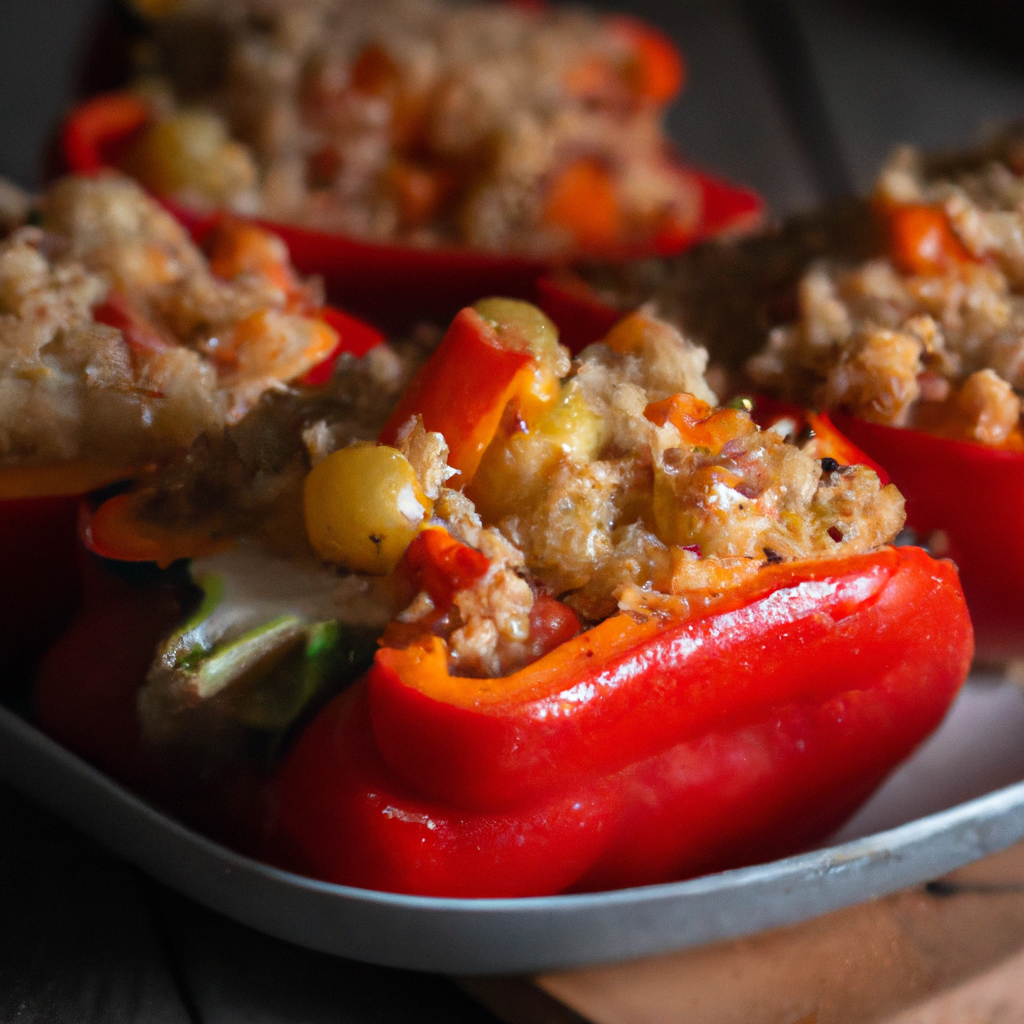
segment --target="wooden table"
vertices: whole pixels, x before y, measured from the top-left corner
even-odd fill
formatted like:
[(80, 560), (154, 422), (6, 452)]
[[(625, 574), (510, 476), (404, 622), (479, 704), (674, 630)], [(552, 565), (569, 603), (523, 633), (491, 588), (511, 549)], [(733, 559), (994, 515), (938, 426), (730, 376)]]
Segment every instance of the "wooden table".
[[(540, 978), (539, 987), (514, 978), (457, 984), (447, 979), (362, 965), (302, 950), (233, 923), (162, 888), (10, 790), (0, 788), (0, 1021), (201, 1022), (480, 1022), (497, 1020), (552, 1024), (589, 1019), (605, 1024), (700, 1024), (712, 1021), (775, 1024), (881, 1021), (903, 1024), (1024, 1023), (1024, 849), (1018, 848), (929, 889), (922, 888), (775, 933), (630, 966)], [(660, 24), (680, 41), (688, 57), (690, 85), (669, 123), (682, 151), (697, 163), (758, 187), (778, 214), (806, 207), (850, 188), (866, 190), (889, 149), (902, 141), (939, 149), (973, 142), (986, 123), (1024, 115), (1024, 66), (1018, 61), (1023, 24), (1010, 3), (964, 3), (939, 22), (913, 4), (813, 3), (808, 0), (631, 0), (630, 9)], [(104, 6), (103, 0), (1, 0), (0, 10), (0, 171), (27, 186), (37, 185), (42, 152), (78, 78), (77, 56)]]

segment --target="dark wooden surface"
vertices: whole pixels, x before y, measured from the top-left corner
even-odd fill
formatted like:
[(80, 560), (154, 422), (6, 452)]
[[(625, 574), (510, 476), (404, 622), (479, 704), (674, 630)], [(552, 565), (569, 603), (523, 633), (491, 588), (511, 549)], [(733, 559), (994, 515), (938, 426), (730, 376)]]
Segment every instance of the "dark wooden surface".
[(488, 1024), (496, 1019), (446, 978), (355, 963), (305, 950), (246, 928), (173, 893), (112, 856), (56, 818), (0, 785), (0, 1020), (6, 1024), (93, 1022), (100, 1024), (404, 1024), (439, 1021), (455, 1024)]
[(536, 985), (597, 1024), (1023, 1024), (1024, 1015), (1024, 843), (936, 880), (795, 925), (640, 961), (539, 977)]
[[(990, 123), (1024, 116), (1024, 65), (1020, 61), (1023, 20), (1013, 4), (816, 3), (811, 0), (628, 0), (620, 4), (605, 0), (604, 6), (627, 7), (668, 29), (687, 53), (690, 77), (685, 97), (669, 118), (673, 137), (694, 162), (759, 188), (776, 215), (811, 206), (845, 188), (868, 189), (878, 164), (895, 144), (908, 141), (932, 148), (968, 145)], [(258, 934), (169, 892), (0, 785), (0, 1022), (58, 1021), (291, 1024), (301, 1022), (484, 1022), (498, 1019), (446, 979), (361, 965), (306, 951)], [(79, 60), (103, 0), (0, 0), (0, 173), (31, 187), (38, 185), (43, 152), (78, 76)], [(571, 1020), (551, 1005), (524, 1000), (521, 985), (489, 988), (489, 1004), (505, 1018)]]

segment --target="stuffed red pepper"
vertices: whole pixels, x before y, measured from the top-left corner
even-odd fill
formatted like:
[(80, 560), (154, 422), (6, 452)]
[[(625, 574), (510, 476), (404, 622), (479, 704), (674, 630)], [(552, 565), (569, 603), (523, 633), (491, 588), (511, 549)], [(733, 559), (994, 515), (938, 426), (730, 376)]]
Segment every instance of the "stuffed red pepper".
[(66, 616), (75, 595), (73, 545), (79, 495), (185, 452), (199, 434), (238, 419), (267, 391), (310, 376), (324, 376), (341, 347), (364, 349), (381, 337), (355, 319), (325, 308), (315, 283), (300, 281), (280, 240), (244, 222), (224, 218), (211, 230), (204, 253), (174, 219), (128, 178), (109, 176), (63, 179), (38, 201), (12, 193), (7, 197), (13, 225), (0, 244), (0, 490), (0, 573), (11, 582), (0, 601), (0, 664), (8, 672), (24, 651), (35, 648), (32, 634), (46, 635)]
[(976, 629), (979, 657), (1001, 662), (1024, 654), (1024, 553), (1016, 523), (1024, 496), (1024, 469), (1020, 425), (1021, 280), (1019, 254), (1019, 143), (1009, 136), (980, 151), (939, 159), (902, 151), (884, 171), (872, 202), (851, 200), (733, 244), (712, 243), (670, 262), (589, 270), (586, 279), (541, 281), (542, 304), (580, 346), (598, 337), (628, 309), (646, 301), (707, 345), (719, 369), (715, 384), (723, 394), (738, 390), (786, 399), (804, 407), (827, 408), (842, 431), (887, 470), (907, 499), (908, 529), (935, 554), (950, 557), (958, 565)]
[[(411, 382), (397, 367), (384, 388), (384, 350), (345, 389), (335, 377), (331, 399), (272, 401), (230, 430), (225, 447), (169, 469), (95, 508), (84, 525), (87, 544), (106, 557), (164, 562), (194, 553), (188, 575), (202, 600), (159, 644), (143, 677), (136, 664), (116, 674), (123, 736), (88, 751), (109, 764), (130, 747), (134, 767), (215, 765), (252, 748), (256, 732), (269, 752), (268, 832), (250, 834), (249, 844), (280, 863), (338, 883), (447, 896), (521, 896), (659, 882), (793, 851), (827, 835), (939, 723), (966, 674), (974, 644), (955, 569), (917, 549), (888, 546), (903, 525), (903, 499), (837, 437), (831, 453), (790, 443), (782, 430), (759, 430), (742, 402), (719, 408), (703, 377), (707, 355), (661, 321), (636, 313), (572, 361), (549, 318), (527, 303), (491, 298), (461, 312)], [(85, 644), (117, 646), (90, 630), (117, 603), (101, 595), (48, 657), (36, 696), (43, 725), (81, 748), (72, 664)], [(210, 484), (246, 445), (249, 430), (278, 454), (275, 486), (254, 463), (244, 500)], [(158, 588), (149, 592), (153, 615), (162, 614)], [(361, 405), (372, 388), (390, 402)], [(212, 539), (227, 550), (204, 555)]]
[[(298, 740), (275, 785), (278, 855), (313, 874), (349, 884), (434, 895), (528, 895), (663, 881), (794, 850), (828, 833), (941, 719), (971, 662), (971, 632), (954, 568), (915, 549), (886, 547), (902, 523), (902, 499), (869, 468), (813, 456), (754, 424), (744, 408), (715, 408), (702, 376), (705, 357), (664, 324), (639, 314), (623, 321), (567, 373), (549, 321), (524, 307), (492, 301), (462, 313), (394, 412), (383, 434), (417, 469), (424, 520), (398, 564), (417, 595), (384, 632), (373, 666), (361, 682), (329, 705)], [(345, 566), (360, 555), (347, 508), (349, 448), (327, 458), (306, 481), (306, 513), (311, 539), (323, 557)], [(463, 365), (467, 398), (449, 369)]]
[(800, 402), (831, 408), (838, 427), (886, 468), (907, 499), (908, 525), (934, 553), (951, 558), (958, 565), (977, 633), (978, 655), (993, 661), (1024, 654), (1024, 550), (1017, 521), (1024, 504), (1024, 442), (1020, 427), (1024, 336), (1024, 279), (1020, 254), (1021, 215), (1018, 197), (1024, 181), (1007, 143), (980, 155), (966, 166), (938, 168), (909, 150), (900, 152), (882, 173), (873, 202), (884, 243), (875, 257), (863, 262), (826, 261), (809, 269), (798, 285), (798, 318), (773, 328), (762, 351), (746, 365), (758, 387)]
[[(663, 322), (635, 313), (573, 360), (545, 314), (523, 302), (489, 298), (461, 312), (412, 380), (381, 350), (318, 395), (274, 398), (203, 451), (91, 510), (83, 537), (103, 557), (169, 563), (192, 554), (187, 579), (148, 588), (132, 660), (117, 639), (96, 636), (95, 623), (127, 614), (122, 583), (100, 592), (47, 659), (36, 694), (42, 724), (85, 754), (166, 794), (166, 780), (220, 776), (246, 807), (266, 806), (267, 831), (252, 827), (246, 844), (271, 859), (338, 883), (394, 891), (453, 896), (522, 896), (653, 883), (794, 851), (826, 836), (939, 723), (971, 665), (973, 635), (954, 567), (915, 548), (890, 547), (903, 522), (903, 500), (837, 434), (829, 450), (790, 443), (782, 429), (759, 430), (741, 401), (719, 408), (703, 376), (708, 356)], [(90, 745), (75, 705), (95, 703), (69, 671), (84, 647), (115, 670), (94, 677), (121, 724)], [(273, 454), (275, 473), (254, 453), (246, 476), (235, 464), (254, 436)], [(200, 599), (168, 632), (168, 592), (184, 604), (188, 586)], [(266, 792), (238, 766), (258, 745)], [(143, 674), (145, 648), (166, 631)]]
[(636, 19), (533, 4), (459, 4), (430, 0), (412, 8), (402, 3), (295, 3), (273, 7), (192, 0), (151, 21), (147, 65), (131, 92), (98, 97), (71, 114), (64, 132), (64, 153), (72, 169), (86, 172), (113, 161), (188, 217), (220, 208), (262, 218), (281, 229), (301, 270), (325, 275), (332, 295), (351, 308), (394, 320), (397, 312), (451, 316), (458, 306), (494, 289), (528, 294), (540, 269), (584, 254), (675, 252), (707, 233), (756, 221), (761, 206), (752, 192), (723, 185), (680, 164), (660, 127), (665, 109), (684, 83), (683, 60), (667, 37)]

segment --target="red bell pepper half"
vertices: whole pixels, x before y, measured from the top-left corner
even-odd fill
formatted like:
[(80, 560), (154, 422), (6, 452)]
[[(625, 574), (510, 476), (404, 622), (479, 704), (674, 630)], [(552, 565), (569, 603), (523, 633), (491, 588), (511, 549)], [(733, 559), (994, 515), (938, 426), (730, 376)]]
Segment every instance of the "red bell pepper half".
[[(260, 220), (260, 224), (284, 240), (299, 273), (322, 275), (333, 301), (376, 322), (404, 326), (416, 319), (449, 319), (458, 309), (488, 294), (534, 299), (536, 278), (552, 269), (551, 260), (481, 252), (459, 247), (425, 248), (367, 242), (336, 233)], [(61, 135), (64, 161), (70, 172), (88, 174), (116, 165), (117, 159), (150, 116), (144, 102), (127, 94), (113, 93), (91, 99), (71, 112)], [(692, 232), (666, 231), (641, 249), (589, 254), (623, 258), (677, 253), (704, 237), (751, 227), (760, 219), (764, 206), (756, 193), (678, 164), (681, 172), (696, 179), (702, 193), (702, 220)], [(215, 218), (166, 200), (165, 206), (197, 236), (205, 234)], [(652, 81), (652, 89), (665, 87)]]
[(1021, 526), (1024, 509), (1024, 454), (975, 443), (944, 438), (914, 430), (872, 423), (837, 410), (831, 415), (844, 434), (887, 468), (891, 478), (906, 498), (907, 524), (936, 554), (952, 559), (958, 566), (976, 634), (978, 658), (995, 661), (1024, 656), (1024, 531)]
[[(892, 480), (906, 499), (907, 525), (938, 554), (957, 563), (974, 625), (979, 659), (997, 661), (1024, 656), (1024, 532), (1020, 526), (1024, 502), (1024, 454), (968, 441), (950, 439), (915, 430), (872, 423), (839, 410), (808, 415), (790, 405), (758, 397), (754, 416), (763, 428), (771, 418), (794, 414), (802, 424), (813, 417), (830, 437), (832, 428), (858, 455), (823, 452), (846, 464), (857, 462), (875, 469), (883, 483)], [(944, 212), (930, 207), (887, 205), (880, 209), (893, 257), (899, 267), (909, 273), (932, 273), (972, 259), (952, 232)], [(575, 352), (601, 338), (622, 315), (579, 279), (565, 276), (544, 278), (538, 282), (539, 304), (559, 327), (562, 340)]]
[(954, 567), (915, 548), (888, 549), (840, 560), (769, 567), (753, 586), (712, 599), (696, 612), (637, 620), (622, 613), (560, 645), (531, 665), (501, 680), (450, 677), (442, 649), (429, 640), (403, 650), (383, 649), (363, 682), (330, 704), (299, 739), (276, 781), (274, 855), (293, 867), (342, 884), (436, 896), (525, 896), (660, 882), (792, 852), (828, 834), (939, 723), (966, 674), (973, 652), (972, 632)]
[[(79, 536), (95, 554), (131, 561), (155, 561), (165, 566), (177, 558), (208, 553), (223, 546), (200, 536), (181, 539), (168, 531), (140, 528), (128, 494), (117, 495), (95, 509), (81, 503), (87, 492), (133, 475), (133, 467), (92, 464), (84, 461), (61, 466), (27, 467), (12, 466), (0, 468), (0, 578), (9, 582), (0, 595), (0, 689), (23, 678), (33, 663), (63, 630), (80, 600), (79, 574), (74, 555)], [(302, 376), (300, 383), (315, 387), (328, 381), (339, 357), (345, 352), (359, 357), (384, 340), (381, 333), (361, 320), (327, 306), (316, 312), (340, 337), (333, 353)], [(95, 320), (121, 329), (132, 349), (153, 351), (167, 346), (156, 331), (118, 294), (114, 292), (94, 312)], [(179, 551), (175, 543), (188, 546)]]
[[(1024, 454), (969, 441), (946, 438), (916, 430), (873, 423), (835, 409), (831, 414), (840, 431), (885, 467), (906, 499), (907, 525), (938, 555), (949, 557), (957, 564), (975, 628), (978, 658), (997, 661), (1024, 656), (1024, 532), (1020, 529), (1024, 506)], [(942, 208), (913, 204), (881, 203), (877, 207), (888, 236), (888, 250), (899, 269), (908, 274), (936, 274), (976, 260), (960, 242)]]

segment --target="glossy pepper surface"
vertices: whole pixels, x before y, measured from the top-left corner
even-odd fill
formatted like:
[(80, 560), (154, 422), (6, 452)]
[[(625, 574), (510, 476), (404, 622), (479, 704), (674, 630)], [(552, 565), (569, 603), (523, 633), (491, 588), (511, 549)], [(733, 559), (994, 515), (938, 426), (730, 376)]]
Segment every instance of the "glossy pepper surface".
[(966, 441), (957, 441), (914, 430), (873, 423), (839, 411), (832, 417), (843, 433), (882, 464), (906, 498), (907, 524), (935, 554), (952, 559), (957, 565), (975, 629), (978, 657), (994, 660), (1018, 657), (1024, 652), (1024, 536), (1020, 523), (1024, 510), (1024, 454)]
[(276, 856), (293, 866), (342, 884), (439, 896), (520, 896), (655, 883), (794, 851), (826, 835), (939, 723), (966, 673), (973, 651), (972, 634), (955, 569), (915, 548), (887, 548), (873, 554), (771, 567), (754, 584), (723, 594), (692, 595), (670, 614), (639, 620), (621, 613), (564, 643), (514, 675), (494, 680), (453, 677), (433, 642), (381, 651), (365, 680), (331, 704), (300, 738), (276, 782)]

